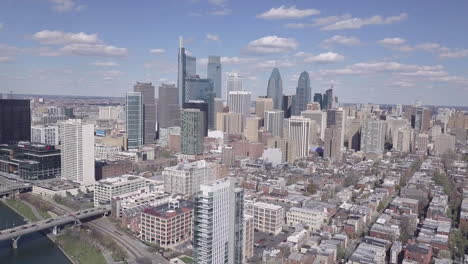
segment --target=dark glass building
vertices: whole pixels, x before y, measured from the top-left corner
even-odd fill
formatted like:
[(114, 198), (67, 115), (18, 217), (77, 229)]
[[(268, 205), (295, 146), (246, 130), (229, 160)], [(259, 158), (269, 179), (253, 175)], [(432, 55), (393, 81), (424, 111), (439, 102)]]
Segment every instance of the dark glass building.
[(324, 109), (323, 98), (321, 93), (315, 93), (313, 99), (313, 101), (319, 103), (322, 110)]
[(31, 125), (31, 115), (30, 102), (29, 100), (9, 99), (0, 99), (0, 144), (13, 144), (19, 141), (30, 141)]
[(282, 109), (284, 112), (284, 118), (290, 118), (292, 114), (292, 109), (293, 95), (283, 95), (282, 108)]
[(183, 108), (186, 109), (190, 108), (195, 109), (199, 109), (202, 113), (203, 111), (204, 121), (204, 137), (208, 136), (208, 104), (201, 100), (191, 100), (183, 104)]
[(18, 175), (21, 179), (30, 181), (39, 180), (43, 180), (55, 178), (59, 178), (61, 174), (61, 152), (53, 146), (20, 141), (17, 145), (0, 145), (0, 172), (7, 173), (11, 175)]

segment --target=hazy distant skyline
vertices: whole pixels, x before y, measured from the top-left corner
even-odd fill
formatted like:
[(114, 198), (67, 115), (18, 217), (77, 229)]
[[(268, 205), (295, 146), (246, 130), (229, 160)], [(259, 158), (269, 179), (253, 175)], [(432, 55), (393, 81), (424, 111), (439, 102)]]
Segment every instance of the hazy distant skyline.
[(339, 100), (345, 102), (398, 103), (409, 104), (418, 99), (427, 104), (468, 106), (468, 37), (466, 33), (468, 2), (464, 1), (268, 1), (199, 0), (137, 1), (29, 0), (2, 0), (0, 4), (0, 94), (11, 90), (15, 93), (106, 96), (124, 96), (125, 91), (132, 91), (134, 83), (151, 81), (157, 87), (161, 82), (175, 83), (177, 76), (177, 60), (178, 36), (184, 36), (186, 49), (197, 58), (197, 73), (205, 78), (208, 54), (222, 56), (223, 82), (223, 93), (226, 89), (225, 78), (227, 72), (237, 71), (244, 76), (244, 89), (252, 92), (253, 96), (266, 95), (268, 79), (275, 63), (281, 71), (284, 94), (294, 94), (299, 74), (305, 70), (310, 74), (312, 93), (323, 92), (333, 83)]

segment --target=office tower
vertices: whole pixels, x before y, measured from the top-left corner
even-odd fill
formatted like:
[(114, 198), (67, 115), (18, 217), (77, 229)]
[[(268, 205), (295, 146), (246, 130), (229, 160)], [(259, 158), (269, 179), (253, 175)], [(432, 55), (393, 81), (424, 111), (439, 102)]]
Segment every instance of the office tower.
[(342, 135), (341, 134), (340, 148), (342, 148), (344, 143), (344, 130), (345, 118), (343, 110), (339, 109), (329, 109), (331, 110), (327, 110), (326, 119), (327, 117), (326, 127), (328, 128), (332, 128), (330, 127), (334, 126), (341, 131)]
[(229, 134), (242, 134), (244, 126), (243, 125), (243, 117), (241, 114), (228, 112), (229, 113), (217, 113), (216, 126), (216, 130), (222, 131)]
[(265, 111), (264, 114), (264, 128), (274, 136), (278, 136), (281, 137), (283, 136), (283, 128), (284, 112), (279, 110), (272, 110), (270, 111)]
[(196, 162), (186, 163), (181, 163), (175, 166), (171, 167), (166, 167), (163, 172), (164, 184), (164, 191), (173, 194), (180, 194), (190, 196), (200, 191), (200, 184), (206, 184), (212, 182), (216, 180), (216, 164), (208, 162), (204, 160), (194, 161)]
[(31, 115), (30, 102), (29, 100), (9, 99), (0, 99), (0, 144), (6, 144), (15, 143), (19, 141), (30, 141), (31, 125)]
[(229, 92), (234, 91), (242, 91), (243, 89), (242, 83), (243, 79), (243, 77), (237, 73), (230, 73), (227, 75), (226, 84), (226, 99), (228, 98)]
[(307, 110), (301, 112), (301, 116), (312, 120), (316, 122), (317, 128), (317, 132), (322, 140), (324, 139), (324, 135), (326, 126), (327, 116), (325, 111), (313, 110)]
[(119, 106), (100, 106), (99, 109), (99, 119), (104, 120), (118, 120), (120, 116), (121, 112), (121, 107)]
[(455, 144), (456, 140), (455, 136), (447, 134), (441, 134), (433, 139), (434, 141), (434, 151), (439, 154), (441, 155), (446, 153), (450, 151), (455, 151)]
[(300, 116), (293, 116), (287, 120), (287, 137), (296, 143), (296, 154), (299, 158), (308, 156), (310, 148), (315, 139), (315, 135), (317, 128), (315, 122), (307, 118)]
[(311, 90), (309, 74), (305, 71), (301, 73), (299, 78), (293, 105), (292, 106), (292, 115), (299, 116), (301, 112), (306, 110), (307, 108), (307, 104), (312, 101), (311, 100)]
[(290, 164), (294, 163), (296, 159), (296, 146), (295, 142), (288, 138), (273, 137), (268, 139), (267, 146), (271, 148), (278, 148), (281, 150), (282, 154), (282, 162), (286, 162)]
[(361, 148), (361, 129), (362, 125), (360, 119), (350, 119), (346, 121), (345, 132), (345, 140), (347, 143), (347, 148), (352, 150), (359, 151)]
[(186, 109), (190, 108), (195, 109), (199, 109), (203, 114), (205, 122), (204, 123), (203, 135), (204, 137), (208, 136), (208, 123), (205, 121), (208, 120), (208, 104), (201, 100), (189, 100), (189, 101), (183, 104), (183, 108)]
[(61, 136), (62, 140), (61, 145), (61, 158), (62, 170), (61, 177), (64, 179), (73, 181), (85, 185), (89, 185), (94, 184), (95, 180), (94, 157), (94, 124), (84, 124), (81, 119), (71, 119), (61, 123)]
[(328, 127), (325, 129), (324, 150), (324, 158), (328, 158), (334, 161), (340, 161), (341, 159), (341, 141), (342, 143), (341, 137), (342, 133), (340, 128), (339, 127), (334, 125), (335, 126)]
[(292, 95), (284, 95), (283, 98), (283, 104), (282, 109), (284, 112), (284, 118), (290, 118), (292, 115), (292, 106), (294, 98), (294, 96)]
[(208, 123), (208, 128), (212, 129), (215, 125), (215, 114), (214, 109), (215, 105), (214, 104), (215, 94), (213, 88), (213, 82), (209, 79), (203, 79), (198, 76), (194, 76), (190, 77), (185, 77), (185, 85), (186, 93), (184, 102), (187, 102), (191, 100), (201, 100), (208, 104), (208, 120), (204, 121)]
[(273, 100), (270, 98), (264, 98), (260, 97), (256, 99), (255, 104), (255, 112), (256, 116), (263, 119), (264, 117), (264, 112), (273, 110)]
[(161, 84), (159, 87), (158, 105), (158, 109), (157, 113), (158, 117), (158, 124), (159, 128), (167, 128), (180, 125), (180, 107), (178, 99), (178, 90), (176, 86), (172, 84), (173, 85), (165, 84)]
[(229, 166), (232, 166), (235, 160), (233, 147), (227, 145), (222, 148), (222, 164)]
[(267, 97), (273, 99), (273, 105), (274, 109), (281, 110), (283, 110), (283, 99), (282, 101), (283, 93), (282, 81), (281, 76), (279, 70), (276, 66), (272, 72), (268, 82), (267, 93)]
[(333, 93), (333, 85), (331, 88), (326, 90), (325, 94), (326, 100), (326, 109), (334, 109), (335, 105), (335, 99)]
[(59, 130), (58, 126), (46, 125), (39, 125), (37, 126), (32, 126), (31, 129), (31, 142), (36, 143), (40, 143), (48, 145), (52, 145), (54, 146), (59, 144)]
[(284, 223), (284, 219), (285, 215), (283, 207), (278, 205), (262, 202), (256, 202), (252, 204), (245, 204), (245, 214), (250, 215), (254, 217), (254, 228), (261, 232), (273, 234), (273, 236), (278, 235), (281, 231)]
[(414, 145), (415, 145), (415, 151), (420, 151), (426, 153), (427, 151), (428, 146), (429, 142), (429, 134), (423, 133), (419, 133), (416, 137), (415, 141), (416, 141)]
[(386, 122), (379, 120), (369, 120), (365, 121), (361, 131), (361, 151), (363, 151), (365, 155), (371, 158), (380, 158), (383, 156), (385, 139), (386, 129)]
[(246, 120), (246, 125), (244, 130), (244, 134), (247, 140), (254, 142), (258, 142), (259, 140), (259, 130), (260, 124), (261, 119), (259, 117), (255, 116), (256, 117), (248, 117)]
[(129, 149), (133, 149), (138, 148), (143, 145), (143, 112), (143, 108), (142, 97), (140, 92), (127, 92), (126, 95), (125, 112), (126, 110), (126, 125), (127, 141), (127, 145)]
[(243, 248), (243, 189), (237, 187), (237, 183), (234, 178), (228, 177), (209, 184), (200, 185), (200, 191), (196, 197), (195, 201), (194, 218), (194, 226), (193, 249), (194, 262), (198, 264), (241, 264), (243, 259), (242, 246)]
[(430, 130), (431, 113), (429, 109), (422, 107), (417, 107), (415, 113), (413, 118), (412, 116), (412, 124), (414, 129), (418, 131), (424, 132)]
[(215, 115), (216, 117), (216, 113), (219, 113), (224, 112), (224, 103), (223, 99), (219, 98), (215, 98), (214, 102), (215, 106), (214, 109)]
[(228, 104), (229, 112), (239, 113), (243, 115), (245, 117), (243, 118), (250, 116), (251, 98), (251, 92), (245, 91), (230, 91), (228, 95)]
[(198, 109), (182, 109), (181, 112), (181, 154), (192, 155), (202, 154), (204, 150), (204, 131), (205, 125), (204, 114)]
[(323, 97), (321, 93), (315, 93), (313, 99), (313, 101), (319, 103), (322, 111), (323, 109), (324, 111), (324, 106)]
[(143, 83), (137, 82), (134, 86), (134, 92), (138, 92), (141, 93), (141, 98), (143, 106), (143, 144), (151, 144), (155, 142), (156, 136), (156, 115), (155, 92), (155, 87), (150, 83)]
[(185, 49), (183, 46), (183, 37), (179, 37), (179, 42), (178, 65), (178, 80), (177, 85), (178, 89), (179, 103), (180, 107), (186, 100), (186, 85), (185, 78), (197, 75), (196, 74), (196, 58), (185, 54)]
[(217, 98), (222, 98), (222, 84), (221, 79), (222, 81), (221, 75), (222, 71), (221, 64), (221, 60), (219, 56), (209, 56), (208, 58), (207, 73), (207, 78), (212, 80), (213, 82), (214, 90), (216, 99)]

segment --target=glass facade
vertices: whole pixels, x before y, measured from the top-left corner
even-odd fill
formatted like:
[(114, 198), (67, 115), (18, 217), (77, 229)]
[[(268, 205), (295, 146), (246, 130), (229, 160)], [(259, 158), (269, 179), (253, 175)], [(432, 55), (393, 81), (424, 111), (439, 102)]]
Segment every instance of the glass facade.
[(208, 128), (213, 129), (214, 127), (215, 114), (214, 109), (215, 106), (214, 103), (215, 94), (212, 80), (199, 78), (198, 76), (194, 76), (190, 77), (186, 77), (185, 82), (186, 91), (184, 103), (193, 100), (200, 100), (205, 102), (208, 106)]
[(137, 92), (126, 92), (126, 128), (128, 148), (137, 148), (143, 145), (143, 109), (142, 98), (141, 93)]
[(272, 98), (274, 103), (274, 109), (281, 110), (283, 109), (283, 94), (282, 79), (278, 68), (275, 67), (272, 72), (268, 82), (267, 92), (267, 96), (268, 98)]
[(8, 144), (15, 143), (19, 141), (30, 141), (31, 125), (31, 115), (30, 102), (29, 100), (7, 99), (0, 99), (0, 144)]

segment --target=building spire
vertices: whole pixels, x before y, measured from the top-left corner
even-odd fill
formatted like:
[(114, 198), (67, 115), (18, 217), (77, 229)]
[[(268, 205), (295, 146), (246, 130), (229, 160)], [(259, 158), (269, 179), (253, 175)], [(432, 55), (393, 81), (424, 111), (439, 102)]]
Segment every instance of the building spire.
[(183, 48), (183, 36), (179, 36), (179, 48)]

